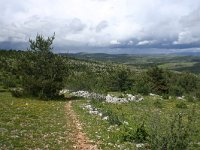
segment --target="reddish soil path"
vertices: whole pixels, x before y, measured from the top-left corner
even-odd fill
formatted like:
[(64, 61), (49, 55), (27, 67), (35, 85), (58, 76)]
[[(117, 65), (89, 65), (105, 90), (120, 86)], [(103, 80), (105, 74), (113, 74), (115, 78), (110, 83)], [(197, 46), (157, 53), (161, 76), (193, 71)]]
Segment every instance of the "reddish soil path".
[(66, 112), (70, 120), (71, 125), (69, 126), (73, 127), (74, 131), (72, 135), (71, 136), (73, 139), (74, 143), (75, 143), (73, 147), (75, 148), (73, 149), (80, 150), (98, 150), (97, 145), (92, 144), (91, 142), (85, 133), (83, 132), (81, 123), (80, 122), (78, 118), (72, 108), (71, 101), (70, 101), (68, 102), (67, 102), (65, 106)]

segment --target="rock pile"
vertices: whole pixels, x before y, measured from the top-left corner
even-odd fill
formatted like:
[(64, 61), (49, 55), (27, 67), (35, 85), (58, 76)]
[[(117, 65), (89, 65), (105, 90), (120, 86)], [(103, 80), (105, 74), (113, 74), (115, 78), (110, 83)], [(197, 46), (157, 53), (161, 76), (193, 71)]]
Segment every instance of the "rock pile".
[(71, 94), (78, 97), (81, 97), (94, 100), (105, 100), (105, 96), (100, 94), (95, 93), (93, 92), (91, 93), (87, 91), (75, 91), (77, 92), (72, 92)]
[(75, 91), (77, 92), (72, 92), (71, 94), (78, 97), (81, 97), (94, 100), (100, 100), (110, 103), (120, 103), (135, 102), (139, 102), (143, 100), (143, 97), (138, 95), (135, 96), (131, 94), (126, 94), (124, 98), (120, 98), (107, 94), (109, 95), (105, 96), (101, 94), (93, 93), (93, 92), (91, 93), (87, 91)]
[(134, 96), (131, 94), (127, 94), (127, 97), (123, 98), (114, 97), (108, 94), (106, 97), (106, 100), (105, 101), (109, 103), (120, 103), (135, 102), (139, 102), (143, 100), (144, 99), (140, 96), (136, 96), (138, 95)]

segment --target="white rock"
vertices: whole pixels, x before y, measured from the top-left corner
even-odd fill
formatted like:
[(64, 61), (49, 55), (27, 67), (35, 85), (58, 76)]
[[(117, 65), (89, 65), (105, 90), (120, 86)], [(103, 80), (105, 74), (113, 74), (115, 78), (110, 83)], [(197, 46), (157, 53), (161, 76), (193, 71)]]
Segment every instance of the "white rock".
[(108, 120), (108, 118), (110, 117), (106, 116), (101, 119), (103, 120)]
[(103, 114), (101, 113), (98, 114), (101, 118)]
[(137, 146), (135, 147), (140, 148), (144, 147), (144, 144), (142, 143), (138, 144), (135, 145)]

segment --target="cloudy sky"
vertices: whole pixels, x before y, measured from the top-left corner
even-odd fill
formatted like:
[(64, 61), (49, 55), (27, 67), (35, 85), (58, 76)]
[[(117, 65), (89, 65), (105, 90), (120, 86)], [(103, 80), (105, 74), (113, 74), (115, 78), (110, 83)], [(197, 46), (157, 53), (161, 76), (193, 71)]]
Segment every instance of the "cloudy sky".
[(60, 52), (76, 52), (80, 51), (89, 52), (114, 52), (118, 53), (140, 51), (173, 51), (190, 50), (192, 51), (200, 49), (200, 0), (0, 0), (0, 48), (26, 49), (29, 38), (34, 38), (38, 33), (44, 35), (45, 37), (53, 35), (54, 31), (56, 34), (56, 38), (54, 43), (55, 51)]

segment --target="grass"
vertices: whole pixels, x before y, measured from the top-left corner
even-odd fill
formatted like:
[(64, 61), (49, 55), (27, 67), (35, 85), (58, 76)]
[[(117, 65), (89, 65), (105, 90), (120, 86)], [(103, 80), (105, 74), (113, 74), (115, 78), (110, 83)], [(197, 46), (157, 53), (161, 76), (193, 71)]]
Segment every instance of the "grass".
[(71, 131), (67, 124), (68, 124), (64, 108), (65, 102), (57, 101), (44, 101), (32, 99), (16, 98), (12, 97), (10, 93), (6, 92), (0, 92), (0, 149), (14, 149), (18, 150), (29, 149), (72, 149), (72, 145), (73, 143), (70, 139), (69, 135)]
[[(90, 138), (94, 140), (98, 143), (101, 148), (106, 150), (109, 149), (136, 149), (137, 142), (129, 142), (123, 141), (123, 136), (126, 134), (130, 134), (125, 130), (130, 127), (134, 133), (140, 125), (145, 124), (145, 128), (149, 133), (153, 123), (155, 123), (156, 119), (161, 126), (158, 132), (164, 133), (169, 131), (169, 123), (173, 121), (173, 115), (180, 113), (184, 115), (183, 119), (184, 123), (190, 124), (195, 131), (192, 135), (192, 140), (194, 144), (189, 146), (190, 149), (200, 149), (200, 145), (196, 144), (196, 143), (200, 142), (200, 134), (196, 131), (200, 131), (200, 117), (199, 119), (200, 113), (200, 102), (193, 103), (185, 101), (184, 100), (184, 104), (188, 107), (180, 108), (176, 105), (180, 103), (180, 100), (174, 100), (176, 99), (168, 100), (159, 100), (158, 98), (154, 98), (147, 96), (144, 101), (138, 103), (134, 102), (123, 104), (111, 104), (99, 102), (79, 101), (73, 103), (73, 106), (78, 114), (82, 122), (84, 122), (84, 128), (86, 132), (90, 137)], [(91, 104), (101, 112), (105, 112), (109, 111), (118, 116), (119, 119), (122, 123), (127, 121), (129, 125), (123, 124), (119, 126), (109, 124), (109, 122), (101, 119), (101, 117), (94, 115), (89, 114), (88, 111), (82, 109), (80, 106), (87, 103)], [(195, 122), (187, 122), (187, 115), (191, 113), (195, 106)]]
[[(138, 103), (134, 102), (119, 104), (112, 104), (108, 103), (84, 100), (73, 100), (72, 105), (80, 120), (83, 124), (83, 128), (86, 133), (101, 149), (106, 150), (111, 149), (113, 150), (138, 149), (135, 145), (139, 143), (135, 140), (131, 141), (126, 139), (132, 139), (134, 132), (144, 123), (145, 130), (149, 133), (152, 127), (152, 123), (160, 123), (159, 133), (165, 133), (168, 129), (168, 124), (173, 121), (173, 115), (179, 113), (185, 115), (190, 114), (192, 109), (195, 107), (195, 116), (196, 121), (190, 123), (193, 129), (199, 132), (192, 133), (192, 144), (188, 147), (191, 149), (200, 149), (200, 145), (196, 144), (200, 142), (200, 133), (199, 135), (200, 127), (200, 102), (195, 102), (195, 103), (182, 100), (170, 99), (172, 100), (161, 100), (160, 98), (147, 96), (148, 97), (144, 97), (144, 101)], [(70, 139), (71, 135), (73, 132), (73, 127), (68, 126), (71, 124), (69, 117), (68, 119), (64, 109), (65, 101), (44, 101), (32, 99), (14, 98), (7, 92), (4, 91), (0, 93), (0, 149), (43, 149), (73, 149), (72, 145), (75, 144)], [(118, 125), (115, 125), (107, 120), (102, 120), (102, 117), (96, 115), (92, 115), (86, 110), (81, 109), (83, 104), (90, 104), (96, 108), (105, 115), (116, 116), (122, 124)], [(187, 120), (184, 116), (183, 120), (186, 124)], [(182, 107), (176, 107), (180, 105)]]
[(161, 65), (158, 66), (162, 68), (164, 69), (167, 69), (174, 70), (185, 67), (192, 67), (198, 62), (178, 62), (174, 63), (165, 63)]

